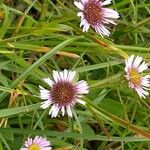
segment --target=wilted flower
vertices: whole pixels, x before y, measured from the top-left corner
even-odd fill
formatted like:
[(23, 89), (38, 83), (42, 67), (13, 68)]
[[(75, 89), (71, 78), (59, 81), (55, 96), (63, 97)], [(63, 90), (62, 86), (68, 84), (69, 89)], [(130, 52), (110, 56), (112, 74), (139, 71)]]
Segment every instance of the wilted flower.
[(52, 148), (51, 149), (51, 144), (48, 140), (47, 142), (47, 139), (39, 136), (36, 136), (34, 139), (30, 138), (28, 138), (25, 142), (24, 147), (23, 147), (19, 150), (51, 150)]
[(63, 117), (65, 113), (66, 110), (68, 115), (68, 116), (72, 117), (72, 114), (71, 107), (75, 105), (76, 102), (78, 102), (82, 104), (84, 104), (84, 101), (81, 100), (82, 94), (87, 94), (89, 90), (87, 89), (89, 88), (86, 82), (87, 81), (82, 80), (76, 83), (74, 83), (73, 79), (74, 79), (76, 72), (74, 71), (69, 71), (65, 70), (63, 71), (53, 71), (53, 81), (49, 78), (45, 78), (44, 81), (52, 88), (50, 89), (44, 89), (41, 85), (40, 87), (40, 91), (41, 99), (45, 100), (46, 101), (42, 102), (41, 108), (45, 109), (52, 105), (52, 106), (49, 112), (49, 115), (51, 115), (51, 117), (56, 117), (58, 114), (59, 110), (61, 110)]
[(106, 0), (102, 2), (102, 0), (81, 0), (81, 2), (74, 1), (74, 3), (81, 11), (82, 12), (78, 12), (77, 16), (81, 17), (81, 20), (80, 27), (83, 26), (83, 32), (87, 32), (90, 26), (95, 29), (96, 32), (102, 36), (104, 35), (109, 36), (110, 33), (108, 29), (107, 30), (107, 25), (110, 24), (117, 24), (113, 21), (118, 18), (119, 18), (119, 14), (114, 10), (110, 8), (105, 8), (105, 5), (107, 5), (111, 3), (111, 0)]
[(129, 60), (125, 60), (126, 67), (125, 68), (126, 75), (125, 76), (126, 78), (129, 82), (129, 87), (135, 90), (142, 99), (142, 97), (144, 98), (149, 95), (149, 92), (146, 90), (149, 90), (150, 84), (150, 75), (148, 75), (142, 76), (141, 73), (142, 72), (147, 69), (148, 69), (148, 64), (143, 61), (142, 63), (142, 57), (138, 56), (137, 55), (136, 59), (134, 55), (132, 55), (127, 59)]

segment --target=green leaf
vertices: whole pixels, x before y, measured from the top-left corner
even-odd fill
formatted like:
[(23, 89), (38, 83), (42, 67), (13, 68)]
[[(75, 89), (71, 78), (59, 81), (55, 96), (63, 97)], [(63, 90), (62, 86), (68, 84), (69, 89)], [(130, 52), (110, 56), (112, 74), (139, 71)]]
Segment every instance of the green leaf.
[(3, 24), (2, 28), (0, 30), (0, 39), (3, 39), (4, 35), (5, 37), (5, 33), (6, 33), (11, 22), (12, 17), (11, 19), (8, 8), (4, 5), (3, 5), (5, 17), (3, 18), (5, 18)]
[(113, 61), (109, 61), (111, 62), (107, 62), (98, 64), (92, 65), (81, 67), (75, 69), (75, 71), (80, 72), (84, 72), (94, 70), (108, 67), (117, 65), (121, 64), (121, 62)]
[(120, 117), (120, 118), (124, 118), (125, 116), (125, 114), (123, 106), (122, 106), (120, 102), (119, 104), (119, 102), (112, 99), (106, 99), (106, 98), (102, 100), (99, 104), (100, 107), (114, 115)]
[(5, 109), (1, 109), (0, 112), (0, 118), (8, 117), (14, 115), (22, 113), (28, 112), (39, 109), (41, 104), (42, 103), (36, 103), (38, 104), (34, 104), (20, 107), (11, 108)]
[[(54, 137), (63, 137), (67, 138), (80, 139), (80, 138), (82, 139), (92, 141), (90, 140), (106, 141), (110, 141), (110, 139), (109, 138), (105, 136), (98, 135), (94, 134), (96, 135), (85, 134), (87, 133), (84, 134), (76, 133), (69, 132), (71, 133), (65, 132), (55, 131), (47, 130), (43, 131), (39, 130), (26, 129), (14, 128), (0, 128), (0, 132), (5, 133), (11, 133), (25, 135), (30, 135), (28, 134), (35, 135), (47, 136)], [(111, 141), (124, 142), (133, 141), (131, 142), (138, 141), (150, 141), (150, 138), (140, 137), (139, 136), (121, 137), (112, 136), (111, 139)]]

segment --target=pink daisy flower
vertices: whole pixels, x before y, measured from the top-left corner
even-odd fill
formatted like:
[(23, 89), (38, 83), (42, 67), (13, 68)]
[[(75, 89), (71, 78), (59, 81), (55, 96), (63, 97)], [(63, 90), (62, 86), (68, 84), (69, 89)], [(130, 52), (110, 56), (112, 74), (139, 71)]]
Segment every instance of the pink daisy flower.
[(24, 147), (23, 147), (19, 150), (51, 150), (52, 148), (51, 147), (51, 143), (50, 142), (45, 139), (47, 138), (43, 138), (39, 136), (36, 136), (34, 139), (30, 138), (28, 138), (25, 142)]
[(75, 76), (76, 72), (74, 71), (69, 71), (65, 70), (63, 71), (53, 71), (53, 78), (54, 80), (49, 79), (51, 78), (45, 78), (44, 81), (52, 88), (50, 89), (46, 89), (41, 86), (39, 86), (40, 88), (40, 96), (42, 100), (46, 100), (45, 101), (41, 103), (41, 108), (45, 109), (52, 105), (52, 106), (49, 112), (49, 115), (51, 115), (51, 117), (56, 117), (58, 114), (60, 109), (63, 117), (65, 115), (65, 111), (67, 112), (68, 116), (72, 117), (72, 113), (71, 108), (72, 107), (78, 102), (82, 104), (85, 104), (85, 102), (81, 100), (83, 94), (87, 94), (89, 92), (88, 88), (89, 88), (86, 82), (87, 81), (82, 80), (76, 83), (73, 80)]
[(148, 69), (148, 64), (143, 61), (142, 63), (142, 57), (138, 56), (137, 55), (136, 59), (134, 55), (132, 55), (127, 59), (129, 60), (125, 60), (125, 65), (126, 63), (125, 70), (126, 74), (125, 76), (126, 78), (129, 82), (129, 87), (135, 90), (141, 98), (147, 98), (145, 97), (149, 95), (149, 92), (146, 90), (149, 90), (150, 84), (150, 75), (148, 75), (142, 76), (141, 73), (147, 69)]
[(81, 2), (74, 1), (74, 3), (81, 11), (82, 12), (78, 12), (77, 16), (81, 17), (81, 20), (80, 27), (83, 26), (83, 32), (87, 32), (90, 26), (95, 29), (95, 31), (103, 37), (103, 35), (109, 36), (110, 34), (109, 30), (108, 30), (106, 25), (111, 24), (117, 25), (116, 24), (114, 21), (115, 19), (119, 18), (119, 14), (114, 10), (109, 8), (105, 8), (105, 5), (107, 5), (111, 3), (111, 0), (106, 0), (102, 2), (102, 0), (81, 0)]

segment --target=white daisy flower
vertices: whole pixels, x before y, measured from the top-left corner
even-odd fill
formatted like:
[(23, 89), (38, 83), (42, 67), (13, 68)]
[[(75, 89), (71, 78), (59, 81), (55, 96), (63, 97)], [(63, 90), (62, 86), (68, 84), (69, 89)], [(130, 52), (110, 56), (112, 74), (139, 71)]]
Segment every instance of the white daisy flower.
[(148, 69), (148, 64), (143, 61), (142, 63), (142, 57), (138, 56), (137, 55), (136, 59), (134, 55), (132, 55), (127, 59), (129, 60), (125, 60), (126, 67), (125, 68), (126, 75), (125, 76), (126, 78), (129, 82), (129, 87), (135, 90), (141, 98), (147, 98), (145, 97), (149, 95), (149, 92), (146, 90), (149, 90), (150, 84), (150, 75), (141, 76), (143, 75), (139, 74), (141, 73), (145, 70)]
[(77, 16), (81, 17), (81, 20), (80, 27), (83, 26), (83, 32), (87, 32), (90, 26), (95, 29), (95, 31), (103, 37), (103, 35), (109, 36), (110, 34), (109, 30), (108, 30), (106, 25), (111, 24), (112, 24), (116, 25), (115, 21), (113, 21), (120, 17), (119, 16), (118, 12), (110, 8), (105, 8), (105, 5), (109, 5), (111, 2), (111, 0), (106, 0), (102, 2), (102, 0), (81, 0), (81, 2), (74, 1), (74, 3), (81, 11), (82, 12), (78, 12)]
[(49, 112), (49, 115), (51, 115), (51, 117), (56, 117), (58, 114), (60, 109), (63, 117), (65, 115), (65, 111), (67, 112), (68, 116), (72, 117), (72, 113), (71, 108), (72, 107), (74, 106), (76, 102), (78, 102), (82, 104), (85, 104), (85, 102), (81, 100), (83, 94), (87, 94), (89, 92), (89, 88), (86, 81), (82, 80), (76, 83), (73, 82), (76, 72), (74, 71), (69, 71), (65, 70), (63, 71), (53, 71), (53, 78), (54, 80), (49, 79), (51, 78), (44, 78), (44, 81), (52, 88), (50, 89), (46, 89), (41, 86), (39, 86), (40, 88), (40, 95), (42, 100), (46, 100), (45, 101), (41, 103), (41, 108), (45, 109), (52, 105), (52, 106)]
[(30, 138), (28, 138), (25, 142), (24, 147), (23, 147), (19, 150), (52, 150), (51, 145), (51, 143), (50, 142), (46, 140), (47, 139), (39, 136), (36, 136), (34, 139)]

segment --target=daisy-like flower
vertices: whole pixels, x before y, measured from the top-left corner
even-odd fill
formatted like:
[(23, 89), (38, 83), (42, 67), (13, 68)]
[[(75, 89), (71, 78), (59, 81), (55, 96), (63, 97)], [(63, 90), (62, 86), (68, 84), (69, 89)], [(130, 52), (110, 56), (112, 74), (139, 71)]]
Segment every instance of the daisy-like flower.
[(138, 56), (137, 55), (136, 59), (134, 55), (132, 55), (127, 59), (129, 60), (125, 60), (125, 65), (126, 63), (125, 70), (126, 74), (125, 76), (126, 78), (129, 82), (129, 87), (135, 90), (141, 98), (147, 98), (145, 97), (149, 95), (149, 92), (146, 90), (149, 90), (150, 84), (150, 75), (148, 75), (142, 76), (141, 73), (147, 69), (148, 69), (148, 64), (143, 61), (142, 63), (142, 57)]
[(85, 104), (85, 102), (81, 100), (83, 94), (87, 94), (89, 92), (88, 88), (89, 88), (86, 82), (87, 81), (82, 80), (76, 83), (73, 80), (75, 76), (76, 72), (74, 71), (69, 71), (65, 70), (63, 71), (53, 71), (53, 78), (54, 80), (49, 79), (51, 78), (44, 78), (44, 80), (51, 88), (50, 90), (45, 89), (41, 86), (39, 86), (40, 88), (40, 95), (42, 100), (46, 100), (41, 104), (41, 108), (45, 109), (52, 105), (52, 106), (49, 112), (49, 115), (51, 115), (51, 117), (56, 117), (58, 114), (60, 109), (62, 113), (62, 116), (64, 116), (66, 110), (68, 116), (72, 117), (72, 113), (71, 108), (72, 107), (74, 106), (76, 102), (78, 102), (82, 104)]
[(19, 150), (51, 150), (52, 148), (51, 147), (51, 143), (49, 141), (48, 142), (46, 138), (43, 138), (39, 136), (36, 136), (34, 139), (30, 138), (28, 138), (25, 142), (24, 147), (23, 147)]
[(82, 12), (78, 12), (77, 16), (81, 17), (81, 20), (80, 27), (83, 26), (83, 32), (87, 32), (90, 26), (95, 29), (95, 31), (103, 37), (103, 35), (109, 36), (110, 33), (106, 25), (111, 24), (117, 25), (116, 24), (114, 21), (115, 19), (119, 18), (119, 14), (114, 10), (109, 8), (105, 8), (105, 5), (107, 5), (111, 3), (111, 0), (106, 0), (102, 2), (102, 0), (81, 0), (81, 2), (74, 1), (74, 3), (81, 11)]

